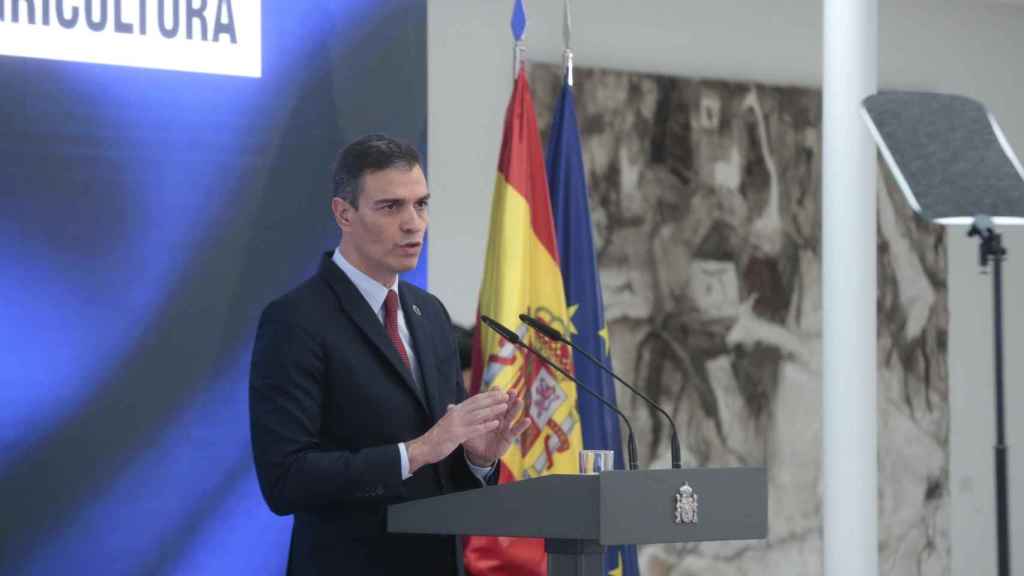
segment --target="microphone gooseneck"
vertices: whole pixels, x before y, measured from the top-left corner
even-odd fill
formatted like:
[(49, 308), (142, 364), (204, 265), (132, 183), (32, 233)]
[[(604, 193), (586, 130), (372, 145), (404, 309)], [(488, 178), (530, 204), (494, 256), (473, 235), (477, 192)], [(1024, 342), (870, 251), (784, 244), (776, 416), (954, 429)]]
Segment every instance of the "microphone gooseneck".
[(591, 354), (576, 345), (569, 339), (565, 337), (563, 333), (538, 319), (525, 314), (520, 314), (519, 319), (538, 332), (549, 339), (569, 345), (572, 349), (579, 352), (599, 368), (645, 401), (664, 416), (669, 422), (671, 429), (670, 441), (672, 468), (681, 469), (681, 451), (676, 428), (673, 418), (655, 402), (620, 377), (602, 362)]
[(628, 434), (627, 445), (629, 470), (638, 470), (636, 443), (632, 427), (626, 415), (596, 392), (581, 383), (574, 377), (565, 371), (562, 367), (522, 340), (514, 331), (485, 315), (480, 315), (480, 319), (483, 323), (514, 345), (524, 348), (546, 364), (574, 383), (621, 417), (627, 428)]

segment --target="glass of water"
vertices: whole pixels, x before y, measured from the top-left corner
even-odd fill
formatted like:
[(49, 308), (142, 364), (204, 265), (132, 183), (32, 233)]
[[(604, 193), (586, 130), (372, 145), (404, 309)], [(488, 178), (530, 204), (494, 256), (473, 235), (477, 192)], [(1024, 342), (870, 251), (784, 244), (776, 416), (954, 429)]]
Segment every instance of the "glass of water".
[(598, 474), (601, 472), (614, 469), (614, 452), (611, 450), (585, 450), (580, 450), (579, 459), (579, 472), (582, 474)]

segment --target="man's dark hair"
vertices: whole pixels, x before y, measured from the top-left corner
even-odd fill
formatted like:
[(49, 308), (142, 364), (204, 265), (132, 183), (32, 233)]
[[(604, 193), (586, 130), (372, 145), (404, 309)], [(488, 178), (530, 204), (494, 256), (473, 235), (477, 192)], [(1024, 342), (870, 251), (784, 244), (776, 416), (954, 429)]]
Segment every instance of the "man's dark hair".
[(333, 176), (332, 196), (342, 198), (357, 209), (363, 178), (366, 174), (394, 168), (412, 169), (420, 164), (420, 157), (416, 149), (407, 143), (381, 134), (370, 134), (357, 139), (341, 150), (334, 165)]

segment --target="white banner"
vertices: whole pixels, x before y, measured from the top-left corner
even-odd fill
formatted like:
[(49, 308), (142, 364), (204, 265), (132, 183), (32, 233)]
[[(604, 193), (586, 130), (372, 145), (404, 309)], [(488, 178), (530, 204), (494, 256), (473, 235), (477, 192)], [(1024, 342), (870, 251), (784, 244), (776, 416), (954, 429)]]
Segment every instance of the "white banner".
[(250, 77), (261, 77), (261, 0), (0, 0), (0, 54), (16, 56)]

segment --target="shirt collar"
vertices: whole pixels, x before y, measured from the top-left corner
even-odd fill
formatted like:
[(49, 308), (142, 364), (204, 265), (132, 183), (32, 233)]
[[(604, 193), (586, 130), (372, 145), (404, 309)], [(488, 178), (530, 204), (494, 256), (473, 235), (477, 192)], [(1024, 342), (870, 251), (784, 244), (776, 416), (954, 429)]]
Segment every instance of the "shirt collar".
[(375, 313), (379, 313), (384, 303), (388, 291), (394, 289), (398, 296), (397, 279), (393, 285), (388, 287), (381, 284), (351, 264), (341, 253), (339, 248), (335, 248), (331, 259), (351, 280)]

